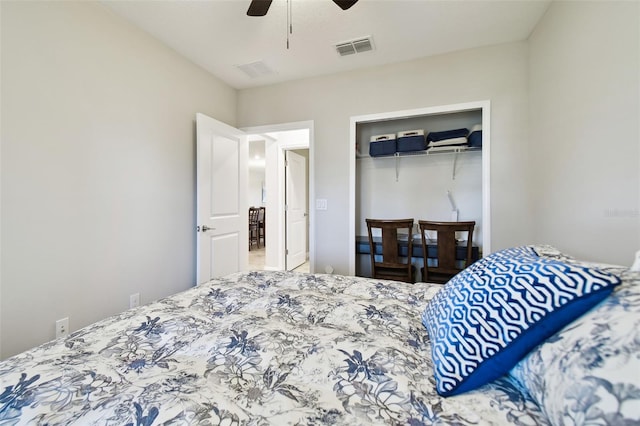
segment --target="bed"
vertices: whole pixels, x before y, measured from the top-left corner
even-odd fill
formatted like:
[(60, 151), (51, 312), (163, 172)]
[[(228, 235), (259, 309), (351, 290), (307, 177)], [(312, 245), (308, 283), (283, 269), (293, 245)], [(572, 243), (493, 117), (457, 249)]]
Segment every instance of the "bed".
[[(413, 284), (334, 275), (260, 271), (234, 274), (96, 323), (74, 333), (0, 362), (0, 425), (28, 424), (135, 425), (369, 425), (373, 424), (454, 425), (638, 424), (640, 420), (640, 274), (627, 268), (605, 265), (590, 266), (620, 279), (605, 298), (518, 359), (517, 364), (494, 380), (452, 396), (443, 396), (433, 359), (434, 345), (428, 331), (426, 309), (448, 286), (420, 283)], [(539, 258), (581, 264), (548, 247), (530, 247)], [(479, 262), (475, 274), (493, 266)]]

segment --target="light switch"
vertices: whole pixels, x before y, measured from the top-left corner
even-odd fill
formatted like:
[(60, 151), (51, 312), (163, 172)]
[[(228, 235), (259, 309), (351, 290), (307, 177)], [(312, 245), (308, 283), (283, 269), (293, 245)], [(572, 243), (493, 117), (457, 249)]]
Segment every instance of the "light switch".
[(316, 210), (327, 210), (327, 199), (316, 199)]

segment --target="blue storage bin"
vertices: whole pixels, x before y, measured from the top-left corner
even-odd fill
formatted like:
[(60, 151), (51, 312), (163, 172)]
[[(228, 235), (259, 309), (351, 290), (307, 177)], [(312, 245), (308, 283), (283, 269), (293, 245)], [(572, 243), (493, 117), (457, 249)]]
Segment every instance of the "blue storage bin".
[(372, 136), (369, 145), (369, 155), (372, 157), (383, 156), (387, 156), (392, 155), (396, 153), (396, 138), (395, 134), (387, 134), (381, 135)]
[(482, 147), (482, 126), (480, 125), (476, 125), (472, 127), (471, 132), (468, 137), (468, 140), (469, 146), (474, 147)]
[(427, 149), (427, 145), (424, 133), (424, 130), (413, 130), (407, 131), (399, 132), (397, 136), (397, 152), (407, 152), (422, 151)]

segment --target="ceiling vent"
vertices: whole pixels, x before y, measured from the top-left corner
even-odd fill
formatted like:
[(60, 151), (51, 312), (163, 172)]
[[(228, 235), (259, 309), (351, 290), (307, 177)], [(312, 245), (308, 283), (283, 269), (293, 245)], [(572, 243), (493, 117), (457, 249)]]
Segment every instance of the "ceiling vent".
[(276, 74), (273, 70), (268, 67), (263, 61), (256, 61), (248, 64), (236, 65), (236, 67), (242, 71), (248, 76), (253, 79), (257, 78), (271, 75)]
[(357, 53), (361, 53), (373, 50), (373, 44), (371, 36), (361, 38), (339, 43), (335, 45), (336, 50), (340, 56), (345, 56)]

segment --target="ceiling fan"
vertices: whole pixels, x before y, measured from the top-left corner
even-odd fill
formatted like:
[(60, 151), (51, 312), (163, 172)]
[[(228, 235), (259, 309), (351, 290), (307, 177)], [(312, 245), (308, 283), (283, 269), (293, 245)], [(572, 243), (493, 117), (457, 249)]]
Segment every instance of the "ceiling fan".
[[(254, 16), (258, 17), (265, 16), (273, 0), (252, 0), (249, 7), (247, 11), (247, 16)], [(342, 10), (346, 10), (353, 6), (359, 0), (333, 0), (334, 3), (339, 6)]]

